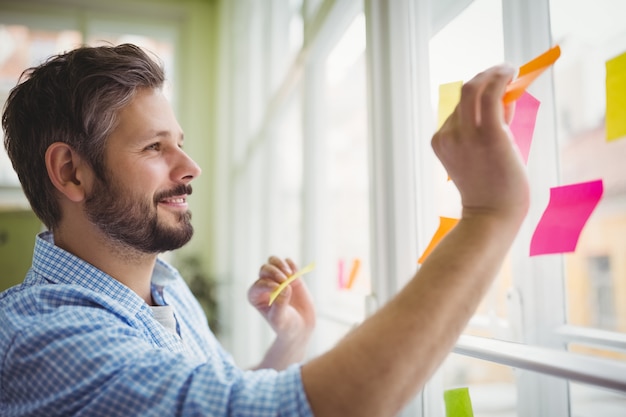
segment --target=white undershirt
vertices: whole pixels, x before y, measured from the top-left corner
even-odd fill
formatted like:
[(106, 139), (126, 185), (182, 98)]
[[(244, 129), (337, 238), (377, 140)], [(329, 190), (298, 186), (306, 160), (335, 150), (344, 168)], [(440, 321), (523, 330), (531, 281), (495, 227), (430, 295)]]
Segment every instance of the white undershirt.
[(173, 307), (169, 305), (163, 306), (150, 306), (153, 313), (155, 319), (164, 327), (178, 337), (177, 330), (177, 325), (176, 320), (174, 315), (174, 311)]

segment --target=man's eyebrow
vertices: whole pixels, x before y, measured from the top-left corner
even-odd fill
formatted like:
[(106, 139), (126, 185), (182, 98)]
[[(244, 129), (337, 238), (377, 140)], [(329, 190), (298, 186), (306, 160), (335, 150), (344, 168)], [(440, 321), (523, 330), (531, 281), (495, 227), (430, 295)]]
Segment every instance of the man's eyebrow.
[(180, 140), (181, 144), (184, 140), (184, 135), (183, 131), (174, 133), (174, 132), (167, 130), (152, 130), (147, 132), (146, 131), (146, 135), (142, 135), (142, 139), (146, 141), (156, 138), (165, 138), (174, 137)]

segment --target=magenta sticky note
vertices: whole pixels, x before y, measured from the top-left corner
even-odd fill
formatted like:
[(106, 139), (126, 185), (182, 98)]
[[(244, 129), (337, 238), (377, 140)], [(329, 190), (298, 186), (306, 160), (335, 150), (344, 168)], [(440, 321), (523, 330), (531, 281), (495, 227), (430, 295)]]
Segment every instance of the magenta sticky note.
[(338, 262), (338, 271), (337, 280), (338, 288), (343, 290), (346, 286), (344, 275), (344, 263), (343, 259), (339, 259)]
[(510, 125), (510, 130), (519, 149), (524, 162), (527, 163), (529, 152), (535, 127), (538, 110), (541, 102), (529, 93), (525, 92), (516, 102), (515, 111), (513, 118)]
[(530, 256), (546, 254), (573, 252), (576, 248), (581, 231), (603, 195), (603, 184), (602, 180), (586, 182), (551, 188), (549, 203), (536, 228), (531, 241)]

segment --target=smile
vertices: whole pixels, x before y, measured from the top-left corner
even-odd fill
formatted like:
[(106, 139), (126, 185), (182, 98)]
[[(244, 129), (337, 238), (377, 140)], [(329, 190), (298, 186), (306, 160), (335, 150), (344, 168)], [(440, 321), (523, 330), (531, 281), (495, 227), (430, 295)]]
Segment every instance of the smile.
[(182, 207), (186, 208), (187, 204), (186, 195), (182, 196), (177, 196), (164, 198), (160, 200), (159, 199), (159, 204), (161, 204), (172, 207)]
[(167, 198), (162, 200), (162, 202), (174, 204), (181, 204), (186, 202), (186, 198), (182, 197), (177, 197), (175, 198)]

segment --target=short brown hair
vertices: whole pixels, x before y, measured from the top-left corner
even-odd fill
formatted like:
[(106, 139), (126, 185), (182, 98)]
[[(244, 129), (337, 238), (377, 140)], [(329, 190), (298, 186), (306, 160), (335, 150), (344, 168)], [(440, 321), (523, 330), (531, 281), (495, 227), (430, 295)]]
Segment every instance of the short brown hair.
[(17, 86), (11, 90), (4, 108), (2, 123), (5, 136), (4, 144), (24, 191), (34, 212), (50, 230), (54, 229), (61, 220), (61, 211), (57, 199), (55, 189), (48, 176), (45, 161), (46, 150), (54, 142), (65, 142), (90, 163), (96, 175), (103, 180), (105, 171), (103, 158), (106, 140), (116, 126), (118, 111), (130, 102), (139, 88), (161, 88), (164, 82), (164, 74), (162, 66), (139, 47), (128, 43), (117, 46), (82, 47), (52, 57), (42, 64), (24, 71)]

